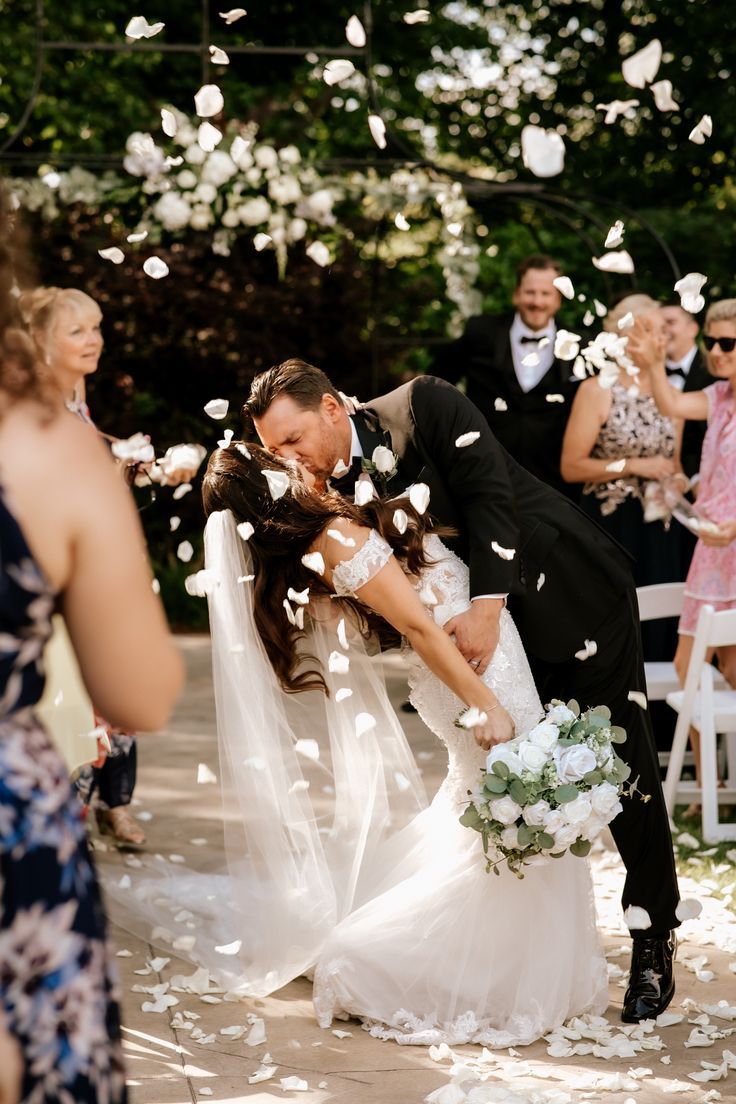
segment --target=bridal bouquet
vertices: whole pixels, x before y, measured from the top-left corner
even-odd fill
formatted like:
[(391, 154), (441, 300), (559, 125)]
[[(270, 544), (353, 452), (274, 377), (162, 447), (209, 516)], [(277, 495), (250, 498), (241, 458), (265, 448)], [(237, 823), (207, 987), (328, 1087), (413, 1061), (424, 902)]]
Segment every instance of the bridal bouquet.
[(521, 868), (537, 856), (560, 857), (568, 850), (577, 857), (586, 857), (597, 834), (621, 811), (620, 797), (631, 769), (616, 753), (613, 746), (626, 740), (626, 730), (611, 724), (610, 709), (600, 705), (581, 714), (577, 702), (563, 703), (555, 700), (547, 709), (545, 717), (526, 734), (490, 749), (480, 783), (459, 823), (482, 834), (484, 852), (488, 857), (487, 869), (499, 874), (498, 867), (504, 858), (510, 870), (522, 878)]

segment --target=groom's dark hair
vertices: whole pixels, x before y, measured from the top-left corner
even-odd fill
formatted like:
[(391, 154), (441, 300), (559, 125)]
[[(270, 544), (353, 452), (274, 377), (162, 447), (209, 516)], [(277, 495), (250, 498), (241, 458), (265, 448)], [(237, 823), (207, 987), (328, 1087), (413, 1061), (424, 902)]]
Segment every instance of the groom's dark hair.
[(291, 358), (257, 375), (252, 381), (250, 394), (242, 408), (242, 417), (247, 418), (259, 418), (265, 415), (272, 403), (279, 397), (285, 395), (289, 397), (302, 409), (315, 409), (320, 405), (323, 395), (328, 394), (341, 401), (340, 394), (323, 371), (298, 358)]

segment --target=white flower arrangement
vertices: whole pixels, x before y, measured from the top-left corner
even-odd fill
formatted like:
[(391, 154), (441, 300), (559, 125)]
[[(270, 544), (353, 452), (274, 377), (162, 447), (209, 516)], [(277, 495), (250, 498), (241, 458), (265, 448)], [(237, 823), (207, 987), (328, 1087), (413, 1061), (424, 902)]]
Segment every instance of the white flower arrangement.
[(543, 719), (523, 736), (491, 748), (479, 784), (459, 822), (481, 834), (488, 868), (499, 874), (498, 866), (505, 860), (510, 870), (523, 878), (522, 868), (541, 857), (559, 858), (568, 850), (575, 856), (586, 857), (593, 841), (621, 810), (620, 796), (635, 793), (635, 783), (625, 787), (631, 769), (615, 752), (613, 747), (627, 739), (624, 729), (611, 724), (610, 710), (602, 705), (581, 713), (578, 704), (554, 701)]

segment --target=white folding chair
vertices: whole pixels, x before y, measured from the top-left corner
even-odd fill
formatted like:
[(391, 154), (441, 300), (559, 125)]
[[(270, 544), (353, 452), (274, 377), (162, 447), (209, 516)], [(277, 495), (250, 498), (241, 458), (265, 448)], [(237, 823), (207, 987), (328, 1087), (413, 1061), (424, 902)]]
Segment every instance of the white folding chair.
[[(700, 612), (684, 689), (669, 693), (666, 700), (678, 716), (664, 788), (667, 809), (671, 815), (677, 802), (700, 799), (702, 810), (702, 829), (704, 838), (709, 844), (736, 838), (736, 823), (722, 824), (719, 820), (719, 804), (736, 802), (736, 689), (716, 689), (716, 670), (705, 660), (709, 649), (736, 644), (736, 610), (715, 612), (712, 606), (705, 605)], [(680, 781), (690, 726), (700, 733), (700, 783)], [(726, 745), (724, 786), (719, 785), (717, 764), (719, 735), (723, 737)]]
[[(637, 595), (640, 621), (643, 622), (667, 618), (679, 617), (683, 607), (685, 583), (676, 582), (650, 585), (637, 588)], [(665, 701), (668, 694), (679, 689), (681, 685), (676, 670), (672, 661), (647, 661), (645, 665), (647, 696), (650, 701)]]

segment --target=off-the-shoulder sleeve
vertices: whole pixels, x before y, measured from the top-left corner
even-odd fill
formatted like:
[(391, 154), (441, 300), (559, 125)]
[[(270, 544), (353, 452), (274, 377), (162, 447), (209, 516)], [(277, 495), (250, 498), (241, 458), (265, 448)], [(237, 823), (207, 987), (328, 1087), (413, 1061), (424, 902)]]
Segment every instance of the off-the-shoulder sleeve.
[(337, 564), (333, 571), (333, 584), (336, 595), (353, 596), (355, 592), (370, 581), (386, 564), (393, 554), (393, 550), (386, 540), (375, 530), (371, 530), (368, 538), (352, 557)]

